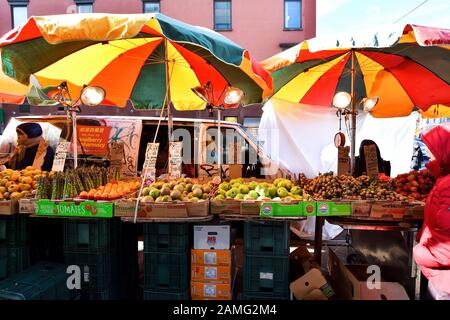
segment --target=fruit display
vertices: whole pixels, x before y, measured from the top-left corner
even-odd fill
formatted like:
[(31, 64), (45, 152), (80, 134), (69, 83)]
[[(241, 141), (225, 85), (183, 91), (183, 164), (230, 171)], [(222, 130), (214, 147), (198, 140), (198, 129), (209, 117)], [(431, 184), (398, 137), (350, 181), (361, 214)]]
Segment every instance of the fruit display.
[(142, 182), (140, 178), (136, 178), (136, 179), (128, 181), (118, 181), (110, 182), (97, 188), (90, 189), (89, 191), (82, 191), (79, 195), (79, 199), (100, 200), (108, 201), (112, 200), (116, 200), (125, 196), (132, 194), (140, 189)]
[(29, 166), (22, 170), (18, 170), (6, 169), (0, 172), (0, 200), (17, 200), (23, 198), (29, 198), (33, 197), (36, 193), (37, 181), (47, 173)]
[(391, 180), (391, 183), (397, 193), (411, 198), (418, 201), (425, 201), (433, 187), (436, 181), (433, 175), (426, 169), (419, 171), (412, 171), (408, 173), (398, 175), (397, 177)]
[(332, 172), (328, 173), (322, 174), (312, 179), (307, 179), (304, 175), (300, 175), (299, 184), (303, 188), (316, 200), (329, 200), (338, 198), (348, 200), (382, 200), (405, 201), (409, 198), (396, 192), (395, 191), (391, 184), (384, 179), (381, 181), (376, 178), (371, 178), (368, 176), (361, 176), (356, 178), (348, 175), (334, 176)]
[(301, 201), (310, 199), (309, 195), (301, 188), (297, 186), (290, 180), (278, 178), (271, 182), (244, 181), (243, 178), (229, 180), (231, 182), (222, 182), (218, 187), (214, 200), (224, 200), (228, 199), (243, 200), (262, 200), (285, 201), (290, 201), (299, 200)]
[(205, 201), (209, 199), (214, 187), (213, 182), (203, 183), (205, 184), (196, 183), (192, 178), (180, 178), (172, 181), (166, 180), (157, 181), (145, 187), (142, 191), (140, 201), (144, 203), (149, 202), (174, 202), (178, 201), (193, 202), (198, 202)]

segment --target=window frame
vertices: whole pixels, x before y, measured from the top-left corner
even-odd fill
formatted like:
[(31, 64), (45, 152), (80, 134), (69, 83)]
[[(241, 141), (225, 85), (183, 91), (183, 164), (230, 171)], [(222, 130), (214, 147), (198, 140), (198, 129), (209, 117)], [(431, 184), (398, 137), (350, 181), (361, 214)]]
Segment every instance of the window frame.
[[(232, 10), (232, 1), (230, 0), (214, 0), (213, 3), (213, 30), (217, 32), (226, 32), (233, 31), (233, 27)], [(230, 25), (229, 29), (217, 29), (216, 26), (216, 9), (215, 4), (218, 2), (228, 2), (230, 5)]]
[(94, 13), (94, 1), (96, 0), (74, 0), (75, 4), (77, 8), (77, 14), (79, 14), (79, 7), (82, 6), (86, 6), (90, 5), (92, 9), (91, 12), (92, 13)]
[[(161, 1), (159, 0), (142, 0), (142, 4), (143, 8), (142, 11), (144, 14), (147, 13), (161, 13)], [(147, 3), (157, 3), (159, 8), (158, 12), (145, 12), (145, 4)]]
[[(303, 21), (302, 17), (303, 11), (303, 0), (283, 0), (283, 31), (302, 31), (303, 29)], [(286, 3), (289, 2), (300, 2), (300, 25), (299, 27), (291, 28), (286, 27)]]
[(25, 7), (27, 10), (27, 19), (29, 18), (28, 14), (28, 10), (29, 0), (8, 0), (8, 3), (10, 7), (11, 26), (12, 29), (16, 28), (18, 26), (14, 26), (14, 8), (19, 7)]

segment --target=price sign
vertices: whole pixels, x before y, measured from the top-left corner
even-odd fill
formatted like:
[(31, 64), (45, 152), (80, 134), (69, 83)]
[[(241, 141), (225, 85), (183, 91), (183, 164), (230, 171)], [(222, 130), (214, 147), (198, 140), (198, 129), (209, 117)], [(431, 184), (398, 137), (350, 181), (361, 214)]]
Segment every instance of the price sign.
[(378, 176), (379, 172), (378, 163), (377, 150), (375, 145), (371, 145), (367, 146), (364, 146), (365, 159), (366, 163), (366, 174), (371, 177), (375, 177)]
[(145, 160), (143, 167), (143, 172), (145, 181), (150, 180), (153, 182), (156, 180), (156, 164), (159, 148), (159, 143), (148, 143), (147, 146)]
[(338, 175), (348, 175), (350, 171), (350, 162), (349, 153), (350, 149), (347, 145), (347, 147), (338, 147)]
[(169, 146), (169, 175), (172, 179), (176, 179), (181, 177), (182, 157), (182, 142), (171, 142)]
[(53, 162), (52, 171), (56, 171), (59, 172), (64, 170), (65, 160), (66, 162), (67, 154), (69, 149), (70, 143), (66, 141), (61, 141), (57, 146), (54, 159)]

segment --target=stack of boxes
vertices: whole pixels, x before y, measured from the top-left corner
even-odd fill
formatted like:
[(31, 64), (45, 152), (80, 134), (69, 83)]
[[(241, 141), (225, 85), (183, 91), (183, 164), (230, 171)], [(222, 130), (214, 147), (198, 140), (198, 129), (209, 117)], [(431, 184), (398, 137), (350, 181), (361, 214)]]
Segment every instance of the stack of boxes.
[[(64, 224), (64, 262), (69, 265), (76, 265), (80, 267), (82, 272), (81, 295), (81, 299), (86, 300), (107, 300), (123, 298), (128, 293), (126, 289), (126, 282), (132, 283), (137, 282), (137, 253), (136, 234), (132, 232), (125, 232), (123, 224), (120, 220), (114, 218), (110, 219), (94, 219), (65, 219)], [(135, 269), (134, 273), (131, 269)]]
[(21, 271), (29, 267), (30, 263), (29, 230), (29, 220), (28, 216), (20, 215), (11, 215), (7, 216), (0, 216), (0, 280)]
[(230, 229), (230, 225), (196, 225), (194, 228), (194, 249), (191, 250), (191, 294), (192, 300), (231, 300), (232, 296), (234, 280), (234, 253), (231, 248), (230, 241), (231, 236)]
[(259, 300), (263, 299), (276, 300), (285, 300), (289, 299), (289, 253), (290, 233), (289, 222), (276, 222), (246, 221), (244, 224), (244, 267), (243, 282), (244, 280), (242, 299), (247, 300)]
[(187, 223), (148, 223), (144, 225), (144, 300), (189, 300), (189, 268), (188, 255), (190, 243), (189, 231), (189, 227)]

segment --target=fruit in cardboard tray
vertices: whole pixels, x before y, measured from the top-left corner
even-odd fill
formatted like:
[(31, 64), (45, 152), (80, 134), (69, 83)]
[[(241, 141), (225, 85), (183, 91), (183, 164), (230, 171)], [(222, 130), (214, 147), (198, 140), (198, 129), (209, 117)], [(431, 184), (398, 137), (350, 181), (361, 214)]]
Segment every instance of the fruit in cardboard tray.
[(158, 203), (163, 202), (163, 196), (160, 196), (156, 198), (155, 201), (156, 202)]
[(270, 186), (268, 190), (269, 192), (269, 196), (272, 198), (274, 198), (278, 196), (277, 189), (276, 187), (272, 185), (273, 186)]
[(181, 192), (178, 190), (174, 190), (170, 193), (170, 197), (174, 200), (176, 200), (180, 199), (181, 195)]
[(201, 188), (197, 187), (198, 188), (194, 188), (192, 192), (193, 197), (197, 197), (198, 198), (202, 197), (203, 193), (203, 190)]
[(149, 193), (150, 196), (155, 199), (159, 197), (160, 195), (160, 190), (156, 189), (157, 188), (152, 188)]
[(199, 202), (199, 198), (195, 197), (193, 197), (188, 201), (193, 202)]
[(170, 196), (166, 195), (162, 197), (162, 201), (165, 202), (172, 202), (172, 200), (173, 200)]
[(283, 198), (288, 196), (288, 192), (286, 188), (284, 187), (280, 187), (277, 189), (277, 193), (280, 198)]
[(160, 192), (160, 195), (165, 196), (166, 196), (170, 195), (171, 191), (171, 189), (165, 185), (166, 186), (163, 186)]
[(142, 196), (148, 196), (151, 190), (151, 188), (149, 187), (145, 187), (142, 191)]
[(249, 183), (248, 186), (250, 190), (255, 190), (255, 188), (256, 188), (258, 184), (254, 181), (253, 181)]
[(144, 196), (143, 198), (142, 196), (141, 202), (145, 202), (143, 203), (150, 202), (154, 202), (154, 198), (150, 196)]
[(205, 194), (209, 194), (211, 192), (212, 188), (210, 184), (206, 184), (208, 185), (203, 186), (203, 191)]
[(419, 201), (426, 201), (428, 195), (434, 186), (435, 182), (435, 179), (431, 173), (426, 169), (419, 171), (412, 171), (408, 173), (398, 175), (397, 177), (391, 180), (391, 183), (396, 192), (406, 197)]
[(183, 191), (184, 193), (185, 187), (181, 184), (177, 185), (172, 189), (175, 190), (176, 190), (182, 193)]
[(217, 195), (214, 199), (214, 201), (220, 201), (225, 200), (225, 196), (221, 194)]
[(256, 200), (259, 196), (259, 194), (254, 190), (253, 190), (249, 192), (248, 195), (248, 199), (253, 200), (251, 199)]
[(12, 192), (10, 195), (10, 199), (13, 200), (17, 200), (22, 198), (22, 194), (19, 192)]
[(187, 183), (185, 187), (185, 190), (189, 192), (193, 191), (192, 190), (193, 184), (189, 183)]
[(203, 200), (208, 200), (209, 198), (209, 194), (205, 193), (204, 192), (202, 199)]
[(244, 194), (240, 193), (236, 195), (234, 199), (237, 200), (244, 200)]
[(300, 187), (296, 186), (295, 186), (291, 188), (291, 193), (294, 195), (301, 195), (302, 193), (302, 191)]

